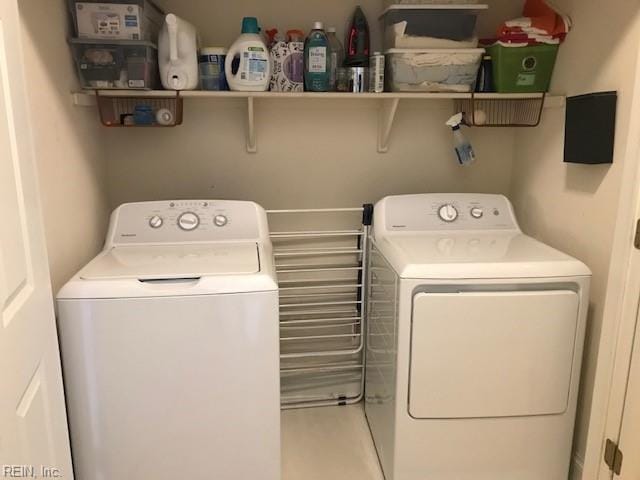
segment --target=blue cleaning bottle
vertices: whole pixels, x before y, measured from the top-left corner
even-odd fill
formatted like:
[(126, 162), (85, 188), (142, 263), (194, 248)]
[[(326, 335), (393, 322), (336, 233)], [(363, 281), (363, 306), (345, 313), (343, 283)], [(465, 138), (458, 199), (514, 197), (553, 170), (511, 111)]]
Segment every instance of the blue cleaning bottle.
[(305, 91), (320, 92), (326, 92), (330, 90), (330, 65), (329, 44), (327, 36), (324, 30), (322, 22), (315, 22), (311, 31), (305, 41), (304, 50), (304, 81)]
[(454, 149), (459, 165), (464, 166), (468, 166), (475, 162), (476, 158), (473, 148), (471, 144), (461, 131), (461, 125), (463, 121), (463, 113), (458, 113), (449, 119), (446, 123), (453, 130), (453, 137)]

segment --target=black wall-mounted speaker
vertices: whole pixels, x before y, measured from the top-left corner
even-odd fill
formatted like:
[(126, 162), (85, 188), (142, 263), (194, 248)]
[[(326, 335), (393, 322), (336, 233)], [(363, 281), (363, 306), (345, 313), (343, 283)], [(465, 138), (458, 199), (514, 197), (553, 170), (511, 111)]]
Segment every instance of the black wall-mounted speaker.
[(564, 162), (586, 164), (605, 164), (613, 162), (616, 120), (617, 92), (599, 92), (567, 98), (565, 132)]

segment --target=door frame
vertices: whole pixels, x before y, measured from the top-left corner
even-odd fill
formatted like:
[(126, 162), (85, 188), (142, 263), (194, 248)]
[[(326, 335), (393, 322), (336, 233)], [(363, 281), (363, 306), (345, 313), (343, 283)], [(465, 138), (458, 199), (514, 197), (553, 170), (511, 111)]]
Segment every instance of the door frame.
[(635, 250), (634, 243), (637, 222), (640, 218), (640, 48), (635, 71), (634, 88), (632, 94), (630, 119), (618, 206), (616, 213), (616, 222), (599, 345), (597, 365), (592, 401), (586, 449), (582, 474), (574, 472), (573, 479), (600, 480), (611, 478), (611, 472), (604, 462), (604, 448), (607, 437), (617, 442), (621, 429), (627, 382), (633, 347), (634, 332), (638, 318), (638, 300), (640, 296), (640, 250)]

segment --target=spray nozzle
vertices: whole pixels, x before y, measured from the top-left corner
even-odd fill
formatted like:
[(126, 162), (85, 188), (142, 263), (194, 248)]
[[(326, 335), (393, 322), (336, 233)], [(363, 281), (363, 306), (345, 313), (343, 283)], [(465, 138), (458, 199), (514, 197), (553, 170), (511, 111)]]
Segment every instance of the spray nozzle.
[(452, 116), (445, 124), (455, 130), (460, 128), (460, 126), (463, 122), (463, 113), (461, 112)]

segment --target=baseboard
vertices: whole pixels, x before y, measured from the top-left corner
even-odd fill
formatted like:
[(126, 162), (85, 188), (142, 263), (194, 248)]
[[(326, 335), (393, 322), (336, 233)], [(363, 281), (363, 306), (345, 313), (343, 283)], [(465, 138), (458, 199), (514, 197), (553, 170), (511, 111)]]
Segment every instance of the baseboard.
[(582, 480), (583, 476), (584, 462), (583, 458), (576, 455), (572, 459), (570, 471), (570, 480)]

